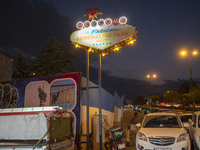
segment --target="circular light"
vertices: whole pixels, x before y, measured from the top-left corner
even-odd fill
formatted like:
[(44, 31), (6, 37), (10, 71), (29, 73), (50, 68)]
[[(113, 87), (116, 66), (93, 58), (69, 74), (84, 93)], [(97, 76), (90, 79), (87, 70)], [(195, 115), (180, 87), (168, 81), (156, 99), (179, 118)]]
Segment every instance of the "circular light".
[(187, 55), (187, 51), (182, 51), (179, 53), (183, 56)]
[(105, 22), (104, 19), (99, 19), (98, 21), (98, 25), (101, 26), (103, 26)]
[(126, 24), (127, 22), (127, 18), (125, 16), (121, 16), (123, 17), (120, 17), (119, 22), (121, 24)]
[(84, 27), (88, 28), (90, 26), (90, 22), (89, 21), (85, 21), (84, 23)]
[(117, 25), (119, 23), (119, 19), (118, 18), (114, 18), (112, 21), (114, 25)]
[(197, 51), (193, 51), (193, 55), (197, 55), (199, 53)]
[(82, 21), (78, 21), (80, 22), (77, 22), (76, 26), (78, 29), (82, 29), (84, 25)]
[(110, 26), (112, 24), (112, 20), (110, 18), (106, 18), (108, 19), (105, 19), (105, 22), (106, 26)]
[(97, 21), (96, 20), (92, 20), (94, 21), (91, 21), (91, 26), (94, 27), (97, 25)]

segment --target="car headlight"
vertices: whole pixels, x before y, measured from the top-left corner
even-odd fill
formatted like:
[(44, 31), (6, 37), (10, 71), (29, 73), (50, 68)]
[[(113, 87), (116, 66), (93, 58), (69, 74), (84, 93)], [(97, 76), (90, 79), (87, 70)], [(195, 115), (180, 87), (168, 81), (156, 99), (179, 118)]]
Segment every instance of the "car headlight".
[(188, 138), (186, 133), (181, 134), (177, 139), (177, 142), (186, 141), (187, 139)]
[(143, 133), (139, 132), (138, 134), (138, 138), (139, 140), (143, 140), (143, 141), (147, 142), (147, 138)]

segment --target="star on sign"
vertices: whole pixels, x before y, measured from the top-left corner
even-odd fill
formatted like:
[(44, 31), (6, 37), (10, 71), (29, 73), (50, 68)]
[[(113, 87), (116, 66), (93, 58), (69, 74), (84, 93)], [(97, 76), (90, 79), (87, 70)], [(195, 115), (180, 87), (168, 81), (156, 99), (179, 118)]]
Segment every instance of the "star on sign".
[(98, 11), (98, 9), (94, 9), (92, 6), (92, 10), (89, 11), (89, 13), (84, 15), (86, 17), (88, 17), (88, 20), (94, 20), (96, 18), (97, 20), (99, 15), (103, 15), (103, 13)]

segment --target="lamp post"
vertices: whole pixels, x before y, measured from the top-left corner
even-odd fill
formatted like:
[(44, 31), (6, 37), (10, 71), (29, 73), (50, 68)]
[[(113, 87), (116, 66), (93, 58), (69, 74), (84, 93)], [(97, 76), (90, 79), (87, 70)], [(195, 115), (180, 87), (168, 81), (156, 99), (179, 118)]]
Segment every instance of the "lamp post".
[(146, 78), (150, 80), (150, 84), (152, 92), (152, 97), (153, 95), (153, 91), (152, 80), (158, 77), (157, 76), (156, 74), (147, 74)]
[(184, 56), (188, 56), (189, 63), (190, 77), (191, 82), (193, 82), (192, 73), (191, 59), (191, 55), (195, 56), (196, 55), (199, 53), (195, 50), (193, 51), (191, 51), (184, 50), (180, 52), (180, 55), (184, 57)]

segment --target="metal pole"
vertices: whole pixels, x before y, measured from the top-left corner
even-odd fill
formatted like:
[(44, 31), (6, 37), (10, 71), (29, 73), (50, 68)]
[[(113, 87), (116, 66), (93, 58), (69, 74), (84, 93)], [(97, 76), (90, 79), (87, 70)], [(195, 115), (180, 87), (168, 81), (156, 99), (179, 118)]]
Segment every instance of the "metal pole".
[(189, 61), (190, 71), (190, 75), (191, 83), (193, 81), (192, 77), (192, 73), (191, 60), (191, 53), (189, 53), (188, 57), (189, 55)]
[(152, 81), (152, 77), (150, 77), (150, 84), (152, 92), (152, 97), (153, 95), (153, 90)]
[(87, 61), (86, 65), (86, 69), (87, 83), (87, 150), (89, 150), (90, 146), (89, 141), (90, 140), (89, 135), (89, 51), (87, 51), (86, 54), (86, 63)]
[(100, 148), (99, 146), (100, 150), (102, 150), (102, 96), (101, 81), (101, 54), (99, 54), (99, 63), (98, 72), (99, 76), (98, 77), (99, 91), (99, 140)]

